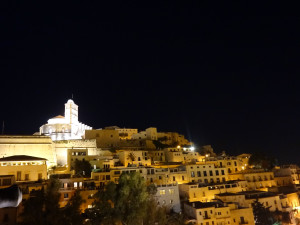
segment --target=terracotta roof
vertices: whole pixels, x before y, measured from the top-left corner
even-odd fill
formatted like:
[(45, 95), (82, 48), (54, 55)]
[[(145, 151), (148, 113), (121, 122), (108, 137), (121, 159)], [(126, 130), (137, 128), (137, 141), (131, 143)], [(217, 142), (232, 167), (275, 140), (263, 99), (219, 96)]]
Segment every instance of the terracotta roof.
[(36, 157), (25, 155), (14, 155), (16, 156), (12, 156), (0, 158), (0, 162), (13, 161), (37, 161), (46, 160), (48, 159)]
[(52, 118), (52, 119), (57, 118), (66, 118), (63, 116), (59, 115), (57, 116)]

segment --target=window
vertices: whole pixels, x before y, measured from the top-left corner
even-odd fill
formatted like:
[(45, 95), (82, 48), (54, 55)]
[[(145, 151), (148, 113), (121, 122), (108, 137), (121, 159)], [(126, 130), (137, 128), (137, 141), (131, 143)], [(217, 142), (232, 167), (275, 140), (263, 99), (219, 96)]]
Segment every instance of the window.
[(11, 185), (11, 179), (3, 179), (3, 186), (6, 186)]
[(225, 175), (225, 174), (224, 170), (221, 170), (221, 174), (224, 175)]
[(173, 176), (173, 181), (176, 181), (175, 176)]
[(206, 178), (207, 175), (207, 171), (204, 171), (203, 173)]
[(210, 176), (213, 176), (213, 172), (211, 171), (209, 171)]
[(159, 191), (160, 195), (165, 195), (165, 190), (161, 190)]
[(25, 174), (25, 180), (28, 181), (29, 179), (29, 174)]
[(68, 198), (68, 193), (65, 193), (64, 196), (64, 198)]
[(201, 172), (199, 171), (197, 171), (197, 176), (200, 177), (201, 177)]
[(17, 171), (17, 181), (21, 181), (21, 171)]
[(217, 169), (215, 172), (217, 177), (218, 175), (219, 177), (219, 171)]
[(184, 181), (184, 176), (182, 176), (182, 180)]
[(195, 177), (195, 172), (193, 171), (191, 171), (191, 177)]
[(174, 189), (169, 189), (169, 194), (174, 194), (175, 193)]
[(3, 222), (9, 222), (9, 217), (7, 213), (5, 213), (3, 217)]

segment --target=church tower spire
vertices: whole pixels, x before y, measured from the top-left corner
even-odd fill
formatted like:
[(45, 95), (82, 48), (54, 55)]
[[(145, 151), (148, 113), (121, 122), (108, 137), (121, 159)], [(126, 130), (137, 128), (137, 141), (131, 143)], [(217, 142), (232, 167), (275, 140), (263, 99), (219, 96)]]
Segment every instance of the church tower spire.
[(68, 124), (77, 124), (78, 122), (78, 105), (75, 104), (73, 100), (69, 99), (67, 103), (65, 105), (65, 119)]

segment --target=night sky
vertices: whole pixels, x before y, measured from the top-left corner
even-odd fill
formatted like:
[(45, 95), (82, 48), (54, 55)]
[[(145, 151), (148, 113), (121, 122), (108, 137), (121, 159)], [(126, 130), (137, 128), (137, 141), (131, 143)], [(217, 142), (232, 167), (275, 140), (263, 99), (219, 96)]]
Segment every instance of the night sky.
[(0, 40), (1, 53), (0, 64), (1, 84), (0, 89), (1, 99), (0, 122), (5, 121), (5, 134), (33, 134), (50, 118), (64, 113), (64, 104), (73, 94), (75, 103), (79, 105), (79, 121), (96, 128), (114, 125), (142, 130), (151, 126), (157, 127), (159, 131), (175, 131), (183, 134), (197, 145), (211, 144), (217, 153), (223, 150), (230, 154), (248, 153), (263, 151), (278, 158), (283, 163), (299, 163), (300, 150), (300, 69), (299, 65), (300, 35), (300, 17), (290, 15), (273, 10), (254, 10), (246, 5), (196, 5), (184, 7), (166, 5), (150, 6), (124, 5), (114, 1), (111, 5), (99, 3), (66, 4), (52, 5), (44, 3), (30, 5), (26, 2), (11, 6), (5, 12), (0, 14), (1, 35)]

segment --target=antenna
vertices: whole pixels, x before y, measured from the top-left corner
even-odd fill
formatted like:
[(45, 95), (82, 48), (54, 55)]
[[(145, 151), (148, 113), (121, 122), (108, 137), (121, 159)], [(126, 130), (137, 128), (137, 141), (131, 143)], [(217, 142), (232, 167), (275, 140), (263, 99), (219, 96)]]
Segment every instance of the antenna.
[(73, 99), (73, 92), (72, 94), (72, 101)]

